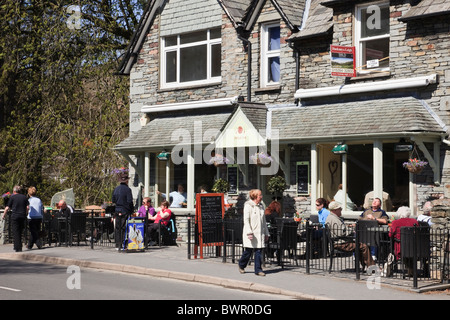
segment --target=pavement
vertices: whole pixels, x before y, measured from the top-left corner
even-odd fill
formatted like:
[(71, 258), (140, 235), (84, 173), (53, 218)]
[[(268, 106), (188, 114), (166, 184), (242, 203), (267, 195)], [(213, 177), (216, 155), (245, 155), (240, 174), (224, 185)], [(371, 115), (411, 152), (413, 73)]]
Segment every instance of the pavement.
[(347, 277), (341, 277), (326, 273), (308, 274), (298, 270), (282, 268), (274, 265), (265, 266), (266, 277), (256, 276), (253, 272), (253, 265), (247, 266), (245, 274), (240, 274), (237, 265), (230, 262), (223, 263), (221, 259), (212, 258), (198, 259), (188, 259), (186, 246), (182, 244), (177, 246), (163, 247), (151, 247), (143, 252), (119, 252), (112, 248), (96, 247), (92, 250), (89, 246), (55, 247), (48, 247), (15, 253), (11, 244), (0, 245), (0, 259), (19, 260), (53, 264), (66, 266), (77, 265), (81, 268), (90, 268), (158, 277), (189, 281), (229, 288), (280, 295), (296, 299), (317, 300), (450, 300), (450, 294), (449, 285), (439, 284), (428, 285), (424, 288), (412, 289), (412, 280), (408, 286), (387, 284), (372, 277), (364, 276), (359, 280), (355, 280), (354, 275)]

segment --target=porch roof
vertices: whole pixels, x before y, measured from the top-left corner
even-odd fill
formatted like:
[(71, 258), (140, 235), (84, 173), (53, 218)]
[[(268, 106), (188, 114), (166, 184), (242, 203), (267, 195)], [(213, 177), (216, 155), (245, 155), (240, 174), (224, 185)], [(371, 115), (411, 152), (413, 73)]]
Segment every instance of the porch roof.
[(373, 137), (395, 137), (419, 134), (426, 134), (439, 136), (447, 132), (444, 124), (425, 102), (411, 97), (395, 98), (378, 99), (367, 101), (357, 101), (302, 107), (281, 108), (272, 110), (272, 130), (278, 129), (280, 140), (309, 142), (316, 141), (336, 141), (340, 139), (351, 140), (358, 140)]
[[(227, 125), (232, 117), (238, 110), (242, 110), (243, 113), (257, 130), (265, 129), (266, 125), (266, 115), (267, 109), (263, 104), (244, 102), (240, 102), (231, 106), (226, 106), (204, 109), (177, 111), (151, 114), (151, 119), (149, 123), (138, 131), (130, 134), (130, 136), (115, 146), (116, 150), (123, 151), (127, 153), (137, 153), (145, 151), (167, 148), (177, 145), (192, 145), (198, 142), (194, 140), (197, 135), (201, 136), (201, 144), (207, 144), (212, 143)], [(209, 133), (217, 133), (211, 136)]]

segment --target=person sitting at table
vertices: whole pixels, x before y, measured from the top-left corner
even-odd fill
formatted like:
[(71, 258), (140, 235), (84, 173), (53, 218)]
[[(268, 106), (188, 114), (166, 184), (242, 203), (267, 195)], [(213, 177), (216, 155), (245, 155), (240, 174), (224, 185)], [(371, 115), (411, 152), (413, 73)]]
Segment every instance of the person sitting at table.
[(388, 224), (389, 220), (389, 218), (385, 211), (381, 209), (382, 203), (380, 198), (374, 198), (372, 202), (372, 206), (371, 208), (366, 210), (360, 215), (359, 219), (371, 220), (375, 220), (380, 224)]
[(70, 217), (74, 210), (72, 206), (68, 205), (65, 200), (60, 200), (58, 203), (58, 209), (59, 207), (58, 216), (61, 217)]
[[(389, 194), (383, 190), (382, 195), (382, 206), (381, 208), (386, 211), (392, 211), (393, 205), (392, 206), (392, 201)], [(363, 207), (365, 210), (370, 209), (370, 204), (373, 203), (374, 197), (374, 191), (369, 191), (365, 196)]]
[(323, 227), (325, 226), (325, 222), (327, 217), (330, 213), (331, 212), (327, 209), (328, 203), (328, 202), (326, 199), (322, 198), (318, 198), (316, 201), (316, 208), (318, 211), (318, 218), (319, 222), (322, 226)]
[(400, 254), (401, 242), (400, 244), (401, 236), (401, 227), (411, 227), (419, 224), (416, 219), (410, 218), (411, 212), (410, 207), (402, 206), (397, 210), (397, 214), (400, 219), (394, 220), (390, 227), (389, 233), (389, 237), (396, 239), (394, 243), (394, 250), (396, 258), (399, 259), (401, 255)]
[(274, 197), (272, 202), (266, 208), (264, 212), (264, 213), (266, 217), (266, 222), (270, 224), (271, 225), (276, 226), (276, 218), (281, 218), (282, 216), (281, 209), (281, 205), (279, 201), (278, 200), (279, 198)]
[(348, 193), (344, 194), (343, 188), (342, 184), (339, 184), (338, 189), (338, 190), (334, 196), (333, 199), (338, 202), (342, 204), (344, 203), (344, 198), (346, 201), (346, 209), (352, 211), (356, 209), (356, 207), (355, 202), (354, 204), (350, 198), (349, 199)]
[[(325, 223), (329, 230), (332, 238), (349, 237), (350, 233), (341, 217), (342, 211), (342, 205), (336, 201), (332, 201), (329, 205), (330, 214), (328, 215)], [(366, 266), (370, 266), (375, 264), (371, 254), (368, 246), (363, 243), (359, 243), (359, 257), (363, 270)], [(334, 248), (346, 252), (354, 252), (356, 248), (356, 243), (349, 241), (351, 242), (340, 242), (334, 244)]]
[(142, 202), (142, 206), (139, 209), (137, 215), (137, 217), (145, 218), (147, 215), (148, 223), (153, 223), (153, 220), (149, 218), (155, 216), (156, 213), (154, 208), (151, 203), (151, 198), (149, 197), (144, 197)]
[[(187, 198), (187, 193), (186, 193), (183, 185), (182, 184), (178, 184), (177, 189), (177, 191), (173, 191), (169, 193), (169, 198), (172, 198), (172, 202), (170, 205), (171, 208), (181, 208), (186, 204)], [(157, 191), (157, 194), (161, 195), (164, 199), (168, 200), (167, 195), (164, 193), (159, 192), (161, 191)]]
[(155, 216), (149, 217), (149, 221), (154, 221), (148, 227), (150, 245), (152, 245), (158, 242), (158, 236), (159, 224), (161, 220), (161, 227), (167, 227), (169, 223), (172, 213), (170, 209), (169, 210), (169, 205), (170, 205), (168, 201), (163, 201), (160, 206), (160, 210)]
[(423, 213), (421, 214), (417, 217), (417, 221), (420, 222), (427, 224), (430, 226), (434, 223), (431, 222), (431, 213), (432, 205), (430, 201), (427, 201), (423, 206)]

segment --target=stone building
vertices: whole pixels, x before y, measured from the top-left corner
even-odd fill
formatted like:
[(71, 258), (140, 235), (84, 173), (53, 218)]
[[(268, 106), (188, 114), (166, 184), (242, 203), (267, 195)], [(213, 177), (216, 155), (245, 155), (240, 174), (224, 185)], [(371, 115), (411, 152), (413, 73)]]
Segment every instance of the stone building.
[[(173, 209), (179, 215), (195, 214), (194, 199), (199, 186), (205, 185), (210, 189), (215, 179), (221, 177), (233, 183), (227, 199), (231, 202), (246, 198), (247, 190), (261, 188), (267, 205), (273, 196), (266, 191), (266, 182), (274, 175), (282, 175), (288, 184), (283, 196), (285, 215), (315, 213), (315, 199), (321, 197), (332, 200), (342, 183), (344, 192), (361, 210), (367, 193), (372, 191), (375, 197), (389, 196), (392, 206), (386, 209), (392, 213), (399, 205), (409, 205), (417, 215), (426, 200), (444, 197), (450, 184), (450, 173), (448, 132), (450, 100), (450, 37), (449, 22), (450, 4), (443, 1), (416, 0), (366, 1), (314, 0), (151, 0), (121, 63), (119, 73), (130, 77), (130, 136), (114, 148), (128, 159), (134, 179), (134, 195), (150, 195), (156, 204), (161, 200), (156, 191), (168, 192), (176, 189), (177, 184), (184, 183), (187, 193), (186, 208)], [(412, 157), (427, 161), (429, 165), (419, 174), (408, 173), (402, 164)], [(273, 160), (267, 168), (252, 164), (250, 156), (260, 151), (269, 152)], [(227, 166), (216, 167), (207, 163), (212, 156), (220, 153), (232, 160)], [(169, 152), (169, 160), (159, 160), (158, 155)], [(344, 215), (355, 217), (360, 211), (346, 211)]]

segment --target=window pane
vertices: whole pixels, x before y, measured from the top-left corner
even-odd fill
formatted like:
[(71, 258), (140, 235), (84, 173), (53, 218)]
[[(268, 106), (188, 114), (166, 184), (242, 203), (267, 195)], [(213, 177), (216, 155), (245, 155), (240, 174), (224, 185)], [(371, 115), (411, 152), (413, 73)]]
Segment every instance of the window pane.
[(213, 45), (211, 48), (211, 77), (217, 77), (221, 76), (221, 45), (219, 44), (217, 45)]
[(206, 44), (201, 46), (198, 46), (186, 48), (182, 48), (180, 51), (180, 82), (185, 82), (190, 81), (201, 80), (206, 79), (207, 67), (206, 61), (207, 55), (207, 48)]
[(268, 32), (269, 32), (268, 50), (270, 51), (273, 50), (279, 50), (280, 48), (280, 28), (278, 25), (277, 27), (273, 27), (269, 28)]
[(169, 37), (166, 37), (165, 40), (165, 45), (166, 47), (173, 46), (177, 45), (177, 36), (173, 36)]
[(384, 58), (388, 58), (382, 61), (379, 61), (379, 65), (378, 68), (389, 68), (389, 38), (381, 39), (363, 42), (362, 46), (363, 52), (363, 62), (362, 60), (363, 65), (366, 65), (368, 60), (380, 60)]
[(219, 28), (214, 29), (210, 30), (210, 39), (216, 39), (221, 37), (221, 29)]
[(279, 82), (280, 78), (280, 58), (278, 57), (272, 57), (274, 58), (269, 58), (268, 73), (268, 82)]
[(177, 54), (176, 50), (171, 52), (167, 52), (166, 55), (166, 82), (168, 83), (172, 82), (176, 82), (177, 59)]
[(194, 42), (203, 41), (207, 39), (207, 31), (201, 31), (197, 32), (186, 34), (180, 36), (180, 44), (185, 44)]
[(374, 5), (361, 10), (361, 37), (363, 38), (376, 36), (381, 35), (389, 34), (390, 29), (389, 24), (389, 7), (381, 7)]

